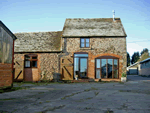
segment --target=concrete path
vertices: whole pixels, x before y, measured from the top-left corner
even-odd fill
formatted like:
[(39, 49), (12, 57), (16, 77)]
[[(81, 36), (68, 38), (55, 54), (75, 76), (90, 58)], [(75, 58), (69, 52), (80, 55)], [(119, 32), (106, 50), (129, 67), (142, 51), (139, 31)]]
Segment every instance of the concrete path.
[(0, 112), (13, 113), (11, 112), (18, 113), (53, 113), (51, 112), (58, 113), (150, 113), (150, 82), (148, 81), (143, 81), (139, 83), (137, 82), (118, 83), (120, 82), (104, 83), (80, 83), (62, 84), (64, 83), (58, 84), (51, 84), (43, 85), (39, 86), (31, 84), (25, 85), (31, 87), (27, 89), (4, 93), (0, 94)]

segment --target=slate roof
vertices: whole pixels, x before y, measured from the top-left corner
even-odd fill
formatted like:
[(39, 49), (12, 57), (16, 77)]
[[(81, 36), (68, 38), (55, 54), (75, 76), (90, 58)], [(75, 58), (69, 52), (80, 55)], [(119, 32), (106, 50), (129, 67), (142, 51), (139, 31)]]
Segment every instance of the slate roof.
[(14, 52), (56, 52), (61, 51), (61, 39), (62, 31), (59, 31), (55, 32), (38, 32), (22, 33), (14, 33), (17, 38), (18, 38), (15, 42)]
[(100, 36), (127, 36), (124, 29), (122, 24), (120, 18), (115, 18), (115, 21), (113, 21), (113, 18), (91, 18), (87, 19), (79, 18), (75, 18), (71, 19), (69, 18), (67, 19), (66, 19), (63, 30), (63, 32), (62, 36), (65, 37), (92, 37), (97, 36), (95, 37)]

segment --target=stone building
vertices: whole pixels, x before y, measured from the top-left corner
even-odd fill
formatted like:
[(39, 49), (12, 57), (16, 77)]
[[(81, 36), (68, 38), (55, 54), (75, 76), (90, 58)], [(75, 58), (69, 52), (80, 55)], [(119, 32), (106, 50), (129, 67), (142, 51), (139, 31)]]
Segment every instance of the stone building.
[(48, 32), (26, 33), (17, 33), (15, 34), (18, 39), (15, 43), (15, 73), (16, 79), (23, 79), (26, 81), (37, 81), (44, 78), (49, 79), (54, 79), (60, 75), (60, 80), (72, 80), (76, 78), (81, 79), (90, 79), (106, 81), (120, 81), (122, 73), (126, 73), (127, 54), (126, 47), (126, 34), (120, 19), (116, 17), (114, 21), (113, 18), (100, 18), (86, 19), (78, 18), (76, 19), (66, 19), (64, 26), (63, 31), (55, 32)]
[(20, 81), (24, 80), (25, 81), (38, 81), (42, 79), (53, 79), (54, 75), (60, 71), (58, 71), (59, 63), (59, 59), (58, 57), (61, 52), (62, 49), (61, 44), (61, 39), (62, 31), (57, 31), (59, 32), (41, 32), (23, 33), (15, 33), (16, 37), (18, 38), (15, 42), (15, 52), (14, 57), (15, 57), (14, 61), (15, 63), (14, 67), (15, 69), (15, 73), (14, 80)]
[(0, 88), (9, 87), (7, 86), (12, 86), (13, 84), (13, 61), (14, 57), (13, 59), (14, 51), (14, 41), (16, 38), (16, 36), (4, 25), (2, 21), (0, 21)]

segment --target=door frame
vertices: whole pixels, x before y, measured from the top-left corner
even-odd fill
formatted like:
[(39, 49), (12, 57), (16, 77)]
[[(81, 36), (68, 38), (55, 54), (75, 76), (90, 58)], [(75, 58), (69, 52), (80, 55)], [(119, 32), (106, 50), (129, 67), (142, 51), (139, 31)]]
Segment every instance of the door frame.
[[(79, 57), (79, 62), (78, 66), (79, 70), (79, 75), (77, 76), (80, 76), (80, 68), (81, 70), (80, 66), (81, 62), (80, 64), (81, 59), (87, 59), (87, 73), (85, 78), (88, 78), (88, 57)], [(79, 79), (85, 79), (83, 78), (79, 77), (81, 78)]]
[[(88, 57), (75, 57), (75, 54), (89, 54), (86, 52), (75, 52), (73, 55), (73, 77), (75, 80), (74, 70), (75, 72), (74, 67), (74, 60), (75, 58), (79, 58), (78, 60), (79, 64), (78, 65), (78, 69), (80, 66), (80, 62), (79, 59), (81, 58), (87, 58), (87, 79), (88, 77)], [(84, 79), (83, 77), (82, 79)]]
[[(24, 77), (23, 75), (23, 80), (26, 81), (26, 72), (25, 74), (26, 69), (31, 69), (31, 72), (33, 68), (34, 69), (37, 69), (38, 72), (38, 56), (39, 58), (38, 54), (32, 53), (34, 54), (30, 53), (29, 54), (25, 54), (24, 57), (24, 68), (23, 66), (24, 70), (24, 75), (23, 73)], [(25, 61), (30, 61), (30, 67), (25, 67)], [(37, 67), (32, 67), (32, 61), (37, 61)], [(31, 73), (32, 82), (33, 80), (34, 82), (33, 73)], [(29, 57), (31, 58), (28, 60), (25, 59), (27, 55)], [(39, 72), (37, 76), (38, 76), (38, 82), (40, 78), (39, 79)], [(37, 57), (37, 59), (33, 59), (32, 57)]]

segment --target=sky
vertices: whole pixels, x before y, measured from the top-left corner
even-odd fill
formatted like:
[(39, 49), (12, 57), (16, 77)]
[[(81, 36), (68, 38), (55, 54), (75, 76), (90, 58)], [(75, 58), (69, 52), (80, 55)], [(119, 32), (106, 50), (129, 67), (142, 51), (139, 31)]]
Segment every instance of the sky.
[(115, 10), (115, 17), (117, 17), (121, 18), (121, 20), (127, 35), (127, 52), (129, 52), (131, 58), (134, 52), (138, 52), (140, 53), (144, 48), (148, 48), (150, 51), (150, 0), (73, 0), (19, 0), (0, 0), (0, 19), (13, 33), (24, 32), (32, 32), (55, 31), (62, 31), (64, 24), (66, 18), (112, 18), (113, 16), (112, 10)]

